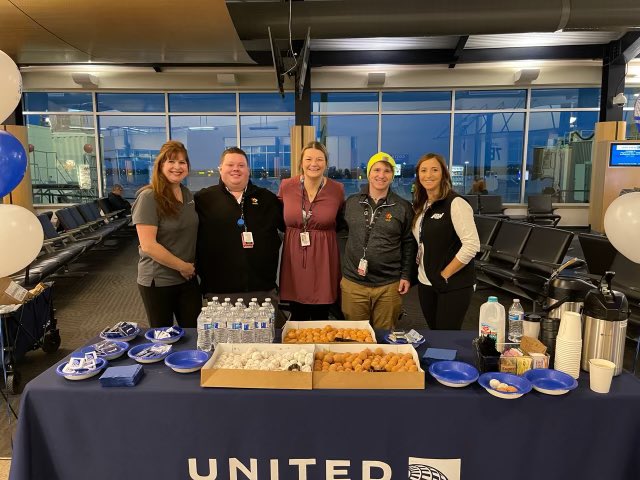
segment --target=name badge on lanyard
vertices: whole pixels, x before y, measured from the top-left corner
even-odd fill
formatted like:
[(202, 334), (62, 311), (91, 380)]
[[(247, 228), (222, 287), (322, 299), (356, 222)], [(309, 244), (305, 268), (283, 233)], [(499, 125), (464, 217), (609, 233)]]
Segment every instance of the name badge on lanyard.
[(300, 239), (301, 245), (302, 247), (306, 247), (310, 246), (310, 236), (309, 232), (305, 231), (300, 233)]
[(357, 271), (359, 275), (363, 277), (367, 275), (368, 266), (368, 262), (365, 258), (361, 258), (359, 262)]
[(246, 231), (242, 233), (242, 244), (243, 248), (253, 248), (254, 244), (254, 242), (252, 232)]

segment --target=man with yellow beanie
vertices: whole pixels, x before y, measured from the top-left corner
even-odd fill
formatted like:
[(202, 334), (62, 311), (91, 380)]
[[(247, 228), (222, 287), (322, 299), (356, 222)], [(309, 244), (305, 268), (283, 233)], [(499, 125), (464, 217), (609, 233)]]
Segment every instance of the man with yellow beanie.
[(411, 229), (413, 214), (412, 205), (391, 190), (396, 164), (392, 156), (384, 152), (378, 152), (370, 158), (367, 165), (368, 184), (361, 193), (350, 195), (345, 204), (345, 219), (349, 232), (343, 260), (343, 277), (341, 283), (343, 312), (347, 320), (370, 320), (375, 329), (389, 329), (394, 326), (402, 311), (402, 296), (409, 291), (411, 271), (415, 264), (416, 246)]

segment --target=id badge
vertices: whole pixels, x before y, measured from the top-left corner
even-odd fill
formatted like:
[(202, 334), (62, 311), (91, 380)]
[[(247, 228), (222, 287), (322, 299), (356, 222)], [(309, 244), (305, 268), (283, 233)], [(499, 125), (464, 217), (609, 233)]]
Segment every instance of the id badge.
[(242, 244), (243, 248), (253, 248), (254, 244), (254, 242), (252, 232), (242, 232)]
[(416, 257), (416, 263), (418, 266), (421, 265), (423, 254), (423, 245), (421, 242), (418, 247), (418, 249)]
[(302, 247), (306, 247), (310, 246), (310, 236), (309, 232), (301, 232), (300, 235), (300, 239), (301, 245)]
[(361, 258), (359, 262), (358, 269), (357, 271), (360, 276), (366, 276), (367, 272), (368, 265), (368, 261), (364, 258)]

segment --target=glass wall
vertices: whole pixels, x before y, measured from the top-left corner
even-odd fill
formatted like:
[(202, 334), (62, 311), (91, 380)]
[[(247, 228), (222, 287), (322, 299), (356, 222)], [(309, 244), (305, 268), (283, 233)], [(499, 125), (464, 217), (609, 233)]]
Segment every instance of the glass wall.
[[(366, 163), (372, 154), (381, 150), (393, 155), (398, 165), (393, 188), (410, 200), (416, 162), (425, 152), (441, 153), (448, 161), (456, 191), (467, 194), (477, 180), (484, 179), (488, 193), (501, 195), (504, 203), (525, 203), (528, 194), (551, 193), (555, 202), (588, 202), (591, 170), (591, 143), (599, 107), (600, 88), (548, 88), (475, 90), (311, 92), (312, 120), (317, 139), (327, 145), (330, 158), (328, 175), (344, 183), (347, 193), (355, 193), (366, 181)], [(151, 93), (28, 92), (24, 94), (25, 122), (28, 127), (35, 203), (64, 203), (107, 194), (114, 182), (124, 185), (127, 198), (133, 199), (137, 190), (149, 181), (152, 163), (161, 145), (170, 138), (183, 142), (189, 151), (193, 169), (185, 184), (194, 191), (217, 183), (219, 155), (227, 147), (240, 145), (249, 156), (252, 180), (276, 192), (281, 178), (290, 176), (291, 160), (290, 130), (294, 123), (294, 94), (254, 93), (177, 92)], [(638, 138), (638, 129), (633, 120), (633, 102), (640, 92), (640, 86), (625, 89), (629, 102), (625, 110), (629, 138)]]

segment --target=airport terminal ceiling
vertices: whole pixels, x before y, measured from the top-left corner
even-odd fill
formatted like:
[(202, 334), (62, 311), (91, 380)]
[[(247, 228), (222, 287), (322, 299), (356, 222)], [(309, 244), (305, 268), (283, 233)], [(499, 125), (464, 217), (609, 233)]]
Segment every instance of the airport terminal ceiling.
[(20, 66), (92, 63), (157, 66), (222, 66), (246, 67), (272, 64), (267, 30), (270, 26), (282, 49), (287, 50), (289, 43), (289, 12), (291, 8), (291, 40), (300, 42), (311, 27), (311, 67), (378, 63), (393, 64), (451, 64), (524, 59), (597, 59), (603, 57), (606, 44), (622, 38), (633, 44), (640, 34), (640, 3), (636, 0), (613, 0), (607, 3), (595, 0), (542, 0), (527, 4), (501, 0), (484, 2), (457, 0), (446, 5), (418, 0), (308, 0), (302, 1), (226, 0), (155, 1), (147, 0), (102, 2), (97, 0), (70, 2), (66, 0), (0, 0), (0, 50), (7, 52)]

